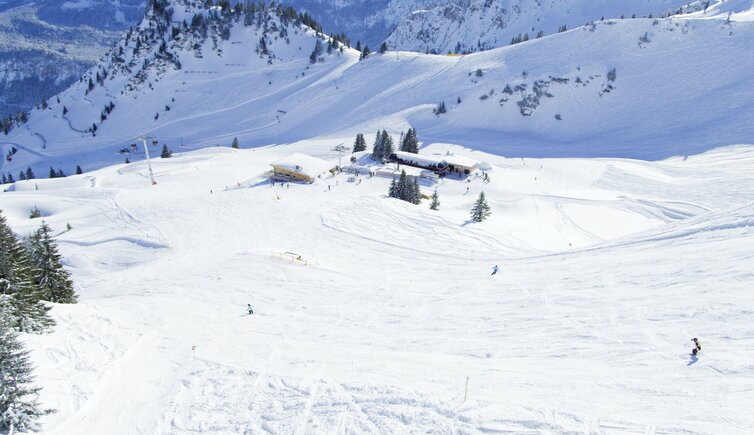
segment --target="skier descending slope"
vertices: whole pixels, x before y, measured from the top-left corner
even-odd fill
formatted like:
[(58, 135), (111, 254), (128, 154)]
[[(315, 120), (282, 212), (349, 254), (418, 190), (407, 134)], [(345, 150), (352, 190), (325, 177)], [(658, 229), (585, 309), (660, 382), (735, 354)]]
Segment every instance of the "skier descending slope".
[(495, 265), (493, 268), (493, 270), (491, 276), (492, 276), (497, 274), (499, 270), (498, 265)]
[(250, 304), (247, 304), (247, 310), (249, 315), (252, 315), (253, 314), (253, 310)]
[(693, 338), (692, 341), (694, 342), (695, 346), (692, 350), (692, 355), (695, 356), (700, 352), (701, 352), (702, 348), (700, 341), (696, 338)]

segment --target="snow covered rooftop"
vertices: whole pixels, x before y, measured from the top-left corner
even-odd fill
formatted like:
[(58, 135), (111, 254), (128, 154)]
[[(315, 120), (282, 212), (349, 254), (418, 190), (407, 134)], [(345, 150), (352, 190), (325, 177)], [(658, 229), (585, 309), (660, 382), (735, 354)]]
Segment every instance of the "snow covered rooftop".
[(380, 175), (387, 176), (392, 175), (396, 177), (400, 176), (402, 171), (405, 171), (408, 176), (416, 177), (420, 177), (425, 172), (430, 172), (419, 168), (404, 165), (400, 167), (400, 169), (392, 167), (392, 165), (388, 165), (378, 170)]
[(294, 172), (313, 178), (328, 171), (336, 166), (335, 164), (315, 157), (300, 153), (295, 153), (271, 163), (271, 166)]
[(463, 156), (452, 154), (448, 154), (450, 155), (443, 156), (443, 160), (450, 165), (466, 167), (471, 168), (478, 166), (480, 162), (470, 158)]
[(442, 166), (443, 160), (444, 159), (434, 156), (421, 155), (413, 153), (397, 151), (393, 154), (399, 159), (408, 162), (412, 162), (422, 166), (427, 166), (438, 165)]

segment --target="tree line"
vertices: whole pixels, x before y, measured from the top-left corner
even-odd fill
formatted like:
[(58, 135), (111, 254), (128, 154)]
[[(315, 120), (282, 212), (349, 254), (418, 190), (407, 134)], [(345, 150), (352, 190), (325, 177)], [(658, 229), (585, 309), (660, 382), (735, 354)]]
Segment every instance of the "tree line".
[(0, 210), (0, 433), (11, 433), (38, 429), (36, 419), (52, 411), (40, 408), (37, 398), (39, 388), (33, 386), (33, 369), (29, 360), (29, 355), (19, 340), (19, 332), (39, 334), (51, 331), (55, 323), (48, 313), (50, 308), (45, 302), (64, 303), (76, 303), (77, 297), (69, 273), (62, 267), (62, 259), (49, 226), (43, 222), (39, 228), (28, 237), (18, 238), (8, 225), (6, 219)]

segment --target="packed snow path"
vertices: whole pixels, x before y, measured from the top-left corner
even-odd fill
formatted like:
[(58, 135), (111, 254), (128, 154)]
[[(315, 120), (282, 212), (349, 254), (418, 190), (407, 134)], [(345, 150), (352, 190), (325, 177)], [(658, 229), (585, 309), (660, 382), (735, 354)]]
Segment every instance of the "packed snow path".
[[(447, 181), (439, 186), (441, 206), (438, 212), (383, 197), (390, 181), (377, 177), (355, 184), (345, 174), (310, 185), (231, 187), (259, 176), (273, 160), (293, 151), (315, 152), (320, 143), (248, 150), (209, 149), (154, 161), (158, 186), (149, 186), (145, 164), (120, 165), (80, 176), (51, 180), (18, 183), (15, 191), (0, 193), (3, 211), (18, 232), (30, 231), (39, 221), (28, 219), (28, 210), (36, 204), (56, 231), (81, 296), (79, 305), (54, 307), (57, 329), (52, 335), (25, 337), (33, 352), (44, 405), (59, 410), (43, 420), (47, 433), (428, 433), (562, 433), (751, 433), (754, 424), (749, 411), (754, 398), (754, 298), (751, 292), (754, 237), (754, 183), (754, 148), (734, 147), (697, 156), (654, 163), (623, 160), (559, 160), (507, 159), (473, 152), (474, 156), (492, 164), (491, 183)], [(468, 209), (482, 188), (490, 198), (494, 216), (487, 223), (468, 224)], [(701, 338), (705, 350), (695, 363), (689, 356), (692, 336)], [(452, 146), (434, 145), (425, 152), (464, 151)], [(309, 263), (290, 262), (283, 252), (295, 252)], [(467, 375), (469, 379), (468, 400), (462, 404)], [(255, 308), (255, 315), (244, 315), (247, 302)], [(495, 263), (501, 272), (489, 277)]]

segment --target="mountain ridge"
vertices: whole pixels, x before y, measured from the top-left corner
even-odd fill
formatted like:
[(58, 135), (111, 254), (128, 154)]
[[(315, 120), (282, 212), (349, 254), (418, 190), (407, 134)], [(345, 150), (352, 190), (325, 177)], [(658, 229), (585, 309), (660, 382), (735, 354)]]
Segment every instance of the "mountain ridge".
[[(719, 146), (746, 143), (753, 130), (744, 119), (754, 115), (746, 102), (751, 95), (752, 79), (747, 73), (752, 21), (691, 15), (661, 19), (609, 20), (532, 41), (465, 56), (454, 57), (390, 51), (360, 60), (361, 54), (317, 31), (295, 25), (301, 16), (290, 16), (291, 27), (281, 27), (279, 21), (244, 26), (243, 15), (202, 10), (203, 16), (218, 16), (189, 25), (199, 9), (187, 8), (174, 21), (187, 26), (144, 21), (137, 30), (120, 41), (104, 61), (45, 107), (32, 111), (26, 124), (11, 131), (2, 152), (7, 155), (12, 143), (19, 152), (0, 171), (14, 174), (30, 165), (39, 173), (48, 165), (99, 167), (125, 159), (118, 152), (146, 132), (172, 147), (195, 148), (229, 143), (237, 136), (246, 147), (314, 140), (347, 141), (356, 134), (387, 128), (396, 136), (410, 127), (417, 128), (421, 142), (454, 143), (496, 154), (536, 157), (626, 157), (652, 160), (701, 152)], [(723, 85), (736, 90), (725, 95), (715, 91)], [(444, 101), (448, 113), (434, 113)], [(320, 53), (311, 57), (318, 43)]]

